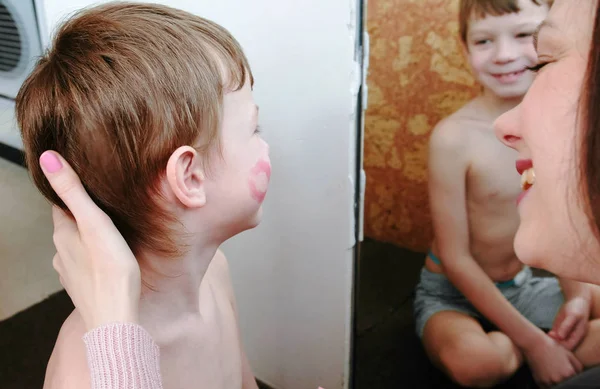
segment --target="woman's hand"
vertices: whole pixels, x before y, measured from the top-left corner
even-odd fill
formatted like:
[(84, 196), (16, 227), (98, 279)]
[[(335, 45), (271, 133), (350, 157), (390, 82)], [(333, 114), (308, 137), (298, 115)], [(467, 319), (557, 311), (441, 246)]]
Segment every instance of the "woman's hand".
[(57, 252), (53, 260), (53, 265), (60, 277), (60, 281), (83, 318), (88, 330), (112, 322), (130, 322), (137, 323), (141, 283), (140, 269), (131, 250), (108, 216), (91, 200), (73, 169), (58, 153), (47, 151), (39, 158), (42, 169), (54, 190), (70, 210), (73, 216), (68, 215), (56, 206), (53, 207), (54, 241)]
[(559, 312), (554, 322), (553, 329), (547, 334), (550, 336), (564, 347), (572, 351), (581, 343), (587, 332), (591, 306), (590, 300), (582, 297), (574, 297), (564, 303)]
[(565, 348), (549, 336), (543, 335), (528, 349), (523, 350), (526, 359), (535, 380), (540, 387), (545, 388), (549, 388), (582, 371), (583, 366), (573, 353)]

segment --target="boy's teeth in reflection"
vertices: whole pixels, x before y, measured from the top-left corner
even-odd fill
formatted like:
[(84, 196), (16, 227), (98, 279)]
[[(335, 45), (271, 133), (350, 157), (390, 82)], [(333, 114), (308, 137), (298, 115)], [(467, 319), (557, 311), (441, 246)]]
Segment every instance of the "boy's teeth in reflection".
[(535, 173), (533, 168), (530, 168), (522, 172), (521, 179), (521, 188), (524, 190), (528, 190), (535, 182)]

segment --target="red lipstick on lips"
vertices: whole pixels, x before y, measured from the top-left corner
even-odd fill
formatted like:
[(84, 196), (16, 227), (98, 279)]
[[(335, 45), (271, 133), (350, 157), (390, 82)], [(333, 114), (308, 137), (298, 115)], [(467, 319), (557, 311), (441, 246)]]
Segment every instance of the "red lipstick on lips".
[(519, 174), (521, 174), (526, 170), (533, 167), (532, 160), (530, 159), (522, 159), (516, 161), (516, 170), (517, 170)]

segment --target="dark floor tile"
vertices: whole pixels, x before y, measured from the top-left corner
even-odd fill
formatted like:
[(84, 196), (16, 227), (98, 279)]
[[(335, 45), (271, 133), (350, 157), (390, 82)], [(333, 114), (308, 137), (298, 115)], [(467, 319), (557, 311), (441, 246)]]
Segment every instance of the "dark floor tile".
[(408, 299), (412, 296), (414, 288), (418, 280), (420, 270), (424, 262), (425, 254), (403, 249), (390, 244), (382, 243), (367, 238), (361, 245), (361, 257), (359, 267), (359, 272), (357, 318), (357, 332), (361, 333), (381, 323)]
[(74, 308), (70, 299), (66, 292), (62, 291), (0, 323), (0, 388), (5, 389), (38, 389), (42, 388), (45, 375), (46, 366), (62, 324)]

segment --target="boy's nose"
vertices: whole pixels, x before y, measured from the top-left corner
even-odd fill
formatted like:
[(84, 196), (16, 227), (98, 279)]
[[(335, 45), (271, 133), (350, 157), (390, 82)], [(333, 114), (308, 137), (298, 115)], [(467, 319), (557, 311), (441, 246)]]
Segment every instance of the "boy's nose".
[(517, 59), (519, 54), (518, 53), (518, 45), (511, 41), (507, 39), (500, 39), (497, 44), (495, 60), (498, 63), (504, 63), (511, 62)]

